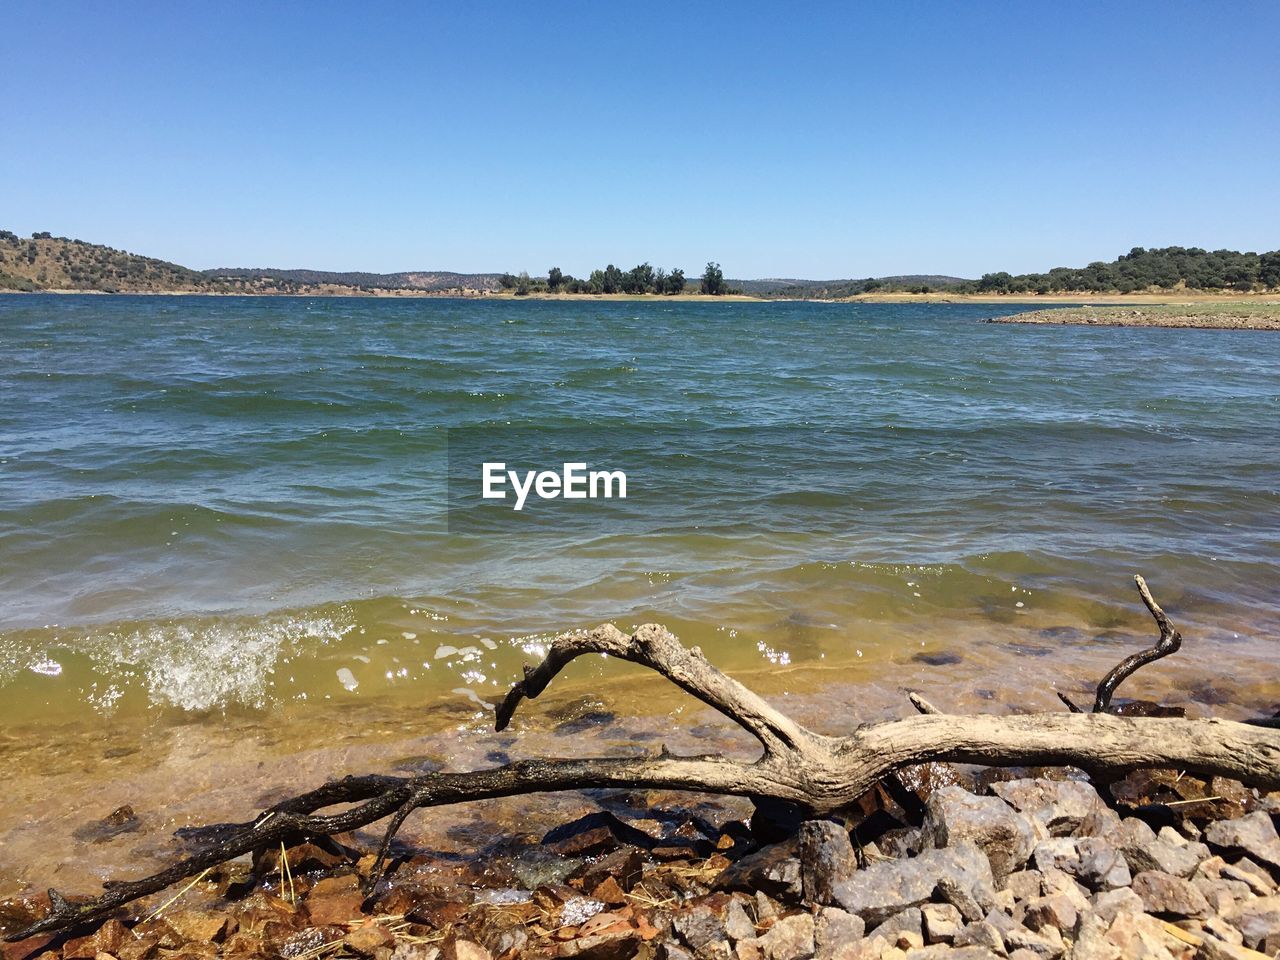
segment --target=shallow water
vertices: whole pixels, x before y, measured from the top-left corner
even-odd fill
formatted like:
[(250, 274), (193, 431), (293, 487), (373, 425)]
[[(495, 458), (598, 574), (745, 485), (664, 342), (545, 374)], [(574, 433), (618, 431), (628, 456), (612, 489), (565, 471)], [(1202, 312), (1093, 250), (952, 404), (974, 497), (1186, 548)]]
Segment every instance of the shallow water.
[[(1189, 638), (1184, 654), (1135, 681), (1133, 689), (1216, 710), (1265, 708), (1280, 699), (1273, 663), (1280, 609), (1280, 338), (1266, 332), (987, 326), (993, 305), (600, 303), (19, 296), (0, 298), (0, 753), (20, 786), (0, 810), (0, 876), (58, 860), (38, 842), (63, 833), (87, 796), (97, 817), (146, 784), (198, 819), (207, 811), (174, 784), (219, 770), (208, 815), (231, 816), (261, 790), (260, 750), (319, 777), (338, 749), (355, 770), (391, 759), (377, 744), (441, 736), (446, 761), (484, 760), (448, 739), (463, 721), (477, 741), (487, 707), (556, 631), (611, 620), (624, 627), (656, 619), (730, 669), (830, 726), (834, 696), (842, 723), (900, 708), (907, 685), (974, 707), (1053, 706), (1052, 687), (1078, 691), (1152, 632), (1128, 578), (1141, 571)], [(546, 468), (570, 459), (628, 471), (626, 501), (536, 502), (520, 513), (478, 499), (478, 463), (491, 457)], [(609, 688), (623, 716), (670, 717), (684, 702), (619, 665), (575, 664), (564, 695)], [(31, 820), (17, 799), (73, 798)]]

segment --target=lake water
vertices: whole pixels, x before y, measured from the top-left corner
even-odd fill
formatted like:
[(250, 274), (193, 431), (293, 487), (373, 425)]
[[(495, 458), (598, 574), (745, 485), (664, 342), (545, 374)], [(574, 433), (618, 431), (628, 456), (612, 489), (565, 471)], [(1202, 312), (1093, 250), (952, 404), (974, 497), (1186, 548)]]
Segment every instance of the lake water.
[[(901, 707), (903, 686), (986, 709), (1052, 707), (1054, 688), (1083, 693), (1110, 664), (1154, 636), (1129, 579), (1140, 571), (1189, 638), (1183, 656), (1140, 674), (1125, 691), (1223, 711), (1264, 708), (1280, 698), (1273, 662), (1280, 615), (1280, 336), (1264, 332), (987, 325), (981, 319), (1019, 308), (984, 304), (713, 303), (9, 296), (0, 304), (0, 757), (31, 776), (31, 798), (48, 795), (51, 756), (77, 772), (56, 789), (125, 795), (142, 756), (194, 761), (218, 743), (252, 770), (253, 745), (295, 759), (340, 728), (354, 767), (383, 756), (360, 748), (411, 717), (415, 736), (485, 727), (487, 706), (557, 631), (611, 620), (624, 627), (655, 619), (764, 691), (837, 726)], [(555, 468), (573, 459), (628, 472), (628, 500), (531, 502), (521, 513), (478, 498), (481, 459)], [(668, 715), (684, 702), (637, 678), (636, 669), (591, 662), (570, 669), (565, 690), (614, 693), (628, 714)], [(9, 858), (31, 853), (10, 835)]]

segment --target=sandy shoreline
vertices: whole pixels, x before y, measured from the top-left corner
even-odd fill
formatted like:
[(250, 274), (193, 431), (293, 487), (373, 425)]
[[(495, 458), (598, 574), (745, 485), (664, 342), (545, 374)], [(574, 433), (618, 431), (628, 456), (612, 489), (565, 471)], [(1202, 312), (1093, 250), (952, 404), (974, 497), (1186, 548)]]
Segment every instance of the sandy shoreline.
[[(1199, 293), (1147, 294), (1071, 294), (1033, 295), (963, 294), (941, 291), (925, 294), (901, 293), (870, 294), (830, 299), (768, 297), (740, 294), (714, 296), (692, 293), (673, 295), (641, 294), (597, 294), (531, 293), (522, 297), (510, 292), (467, 292), (402, 289), (380, 289), (363, 292), (334, 288), (292, 293), (269, 291), (236, 291), (156, 290), (121, 291), (117, 294), (101, 290), (55, 289), (30, 291), (0, 289), (0, 296), (83, 295), (250, 297), (295, 298), (423, 299), (594, 301), (625, 302), (741, 302), (884, 303), (971, 303), (1020, 305), (1029, 304), (1069, 304), (1082, 306), (1175, 305), (1241, 306), (1248, 309), (1260, 306), (1280, 307), (1280, 294), (1255, 294), (1251, 295)], [(1060, 318), (1059, 323), (1080, 322)]]

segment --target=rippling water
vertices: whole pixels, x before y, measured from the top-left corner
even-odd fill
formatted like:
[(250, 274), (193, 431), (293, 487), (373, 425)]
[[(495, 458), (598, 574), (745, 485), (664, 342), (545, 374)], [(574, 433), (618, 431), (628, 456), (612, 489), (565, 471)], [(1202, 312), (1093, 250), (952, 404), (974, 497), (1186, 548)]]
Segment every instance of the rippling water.
[[(611, 619), (624, 626), (657, 618), (734, 669), (850, 664), (870, 680), (965, 656), (990, 672), (1025, 671), (1025, 685), (1044, 684), (1044, 665), (1027, 661), (1026, 644), (1094, 650), (1110, 635), (1146, 632), (1128, 577), (1144, 571), (1165, 603), (1193, 628), (1206, 664), (1230, 652), (1268, 658), (1280, 615), (1280, 338), (1265, 332), (1015, 327), (979, 323), (999, 307), (977, 304), (666, 303), (24, 296), (0, 300), (0, 721), (96, 723), (99, 717), (211, 715), (367, 698), (472, 704), (501, 690), (554, 631)], [(450, 444), (474, 453), (521, 436), (631, 472), (636, 491), (602, 515), (567, 505), (516, 528), (511, 519), (463, 524), (445, 484)]]

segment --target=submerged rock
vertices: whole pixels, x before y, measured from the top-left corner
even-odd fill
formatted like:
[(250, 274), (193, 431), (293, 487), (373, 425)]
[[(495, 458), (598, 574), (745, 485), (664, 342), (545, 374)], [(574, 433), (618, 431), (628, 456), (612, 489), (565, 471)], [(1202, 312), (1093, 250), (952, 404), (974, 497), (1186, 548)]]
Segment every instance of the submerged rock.
[(123, 805), (100, 820), (87, 823), (73, 831), (73, 837), (81, 842), (98, 843), (105, 843), (120, 835), (137, 832), (141, 827), (141, 822), (130, 805)]

